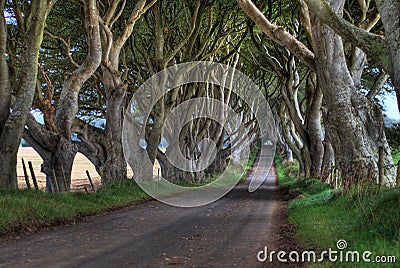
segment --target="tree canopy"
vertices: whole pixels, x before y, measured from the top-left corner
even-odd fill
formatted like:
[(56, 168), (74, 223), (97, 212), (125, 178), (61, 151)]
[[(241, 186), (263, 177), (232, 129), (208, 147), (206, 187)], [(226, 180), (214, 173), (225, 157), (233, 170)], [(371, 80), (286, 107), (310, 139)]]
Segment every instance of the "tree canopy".
[[(104, 182), (126, 178), (127, 174), (122, 140), (123, 120), (131, 98), (143, 83), (158, 72), (181, 63), (197, 61), (217, 62), (233, 67), (253, 80), (269, 104), (274, 122), (275, 141), (291, 162), (295, 158), (300, 164), (301, 172), (306, 178), (314, 177), (326, 182), (334, 169), (339, 169), (343, 187), (362, 182), (392, 185), (395, 180), (393, 170), (386, 169), (382, 178), (379, 174), (379, 161), (392, 166), (391, 154), (384, 129), (382, 110), (375, 97), (382, 92), (382, 88), (395, 91), (400, 104), (400, 21), (400, 4), (398, 0), (360, 1), (307, 0), (303, 1), (199, 0), (136, 0), (7, 1), (1, 0), (2, 11), (0, 21), (0, 149), (4, 155), (0, 162), (0, 187), (16, 188), (16, 154), (22, 136), (43, 158), (42, 172), (46, 173), (47, 191), (56, 191), (55, 180), (59, 181), (61, 192), (70, 188), (73, 160), (78, 152), (83, 153), (95, 167)], [(197, 172), (186, 171), (176, 167), (168, 160), (167, 153), (159, 144), (171, 142), (163, 133), (163, 126), (168, 116), (178, 106), (193, 99), (202, 98), (217, 100), (227, 105), (240, 115), (243, 126), (249, 129), (248, 140), (253, 146), (260, 140), (260, 125), (248, 104), (237, 94), (223, 86), (196, 83), (184, 85), (170, 90), (152, 107), (148, 120), (143, 123), (146, 131), (144, 151), (153, 163), (159, 161), (163, 178), (202, 183), (208, 174), (220, 173), (230, 161), (235, 161), (231, 145), (237, 136), (229, 134), (218, 122), (205, 118), (194, 120), (185, 125), (178, 138), (179, 147), (187, 159), (197, 160), (202, 154), (200, 141), (206, 138), (215, 142), (217, 150), (216, 157), (207, 169)], [(38, 123), (31, 110), (40, 111), (44, 117), (44, 125)], [(378, 159), (383, 149), (385, 159)], [(395, 141), (390, 131), (390, 141)]]

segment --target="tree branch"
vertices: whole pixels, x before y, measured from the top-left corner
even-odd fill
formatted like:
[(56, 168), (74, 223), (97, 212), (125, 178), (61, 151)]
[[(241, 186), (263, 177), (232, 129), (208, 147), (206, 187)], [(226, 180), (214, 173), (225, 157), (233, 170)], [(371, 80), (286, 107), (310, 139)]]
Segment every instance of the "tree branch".
[[(106, 13), (102, 18), (107, 25), (111, 25), (111, 22), (120, 2), (120, 0), (113, 0)], [(122, 12), (124, 8), (124, 6), (126, 1), (124, 0), (124, 2), (119, 12)], [(116, 17), (118, 17), (117, 15)]]
[(46, 34), (52, 38), (60, 41), (65, 45), (66, 49), (65, 55), (67, 56), (69, 60), (75, 67), (79, 67), (79, 65), (72, 57), (70, 52), (71, 48), (69, 39), (68, 42), (64, 39), (61, 37), (54, 35), (51, 33), (47, 31), (45, 31), (45, 35)]
[(381, 90), (383, 86), (386, 82), (388, 78), (388, 74), (384, 71), (382, 70), (379, 76), (375, 82), (372, 88), (368, 93), (366, 96), (368, 99), (372, 101)]
[(165, 58), (164, 62), (167, 63), (171, 61), (175, 56), (183, 47), (188, 41), (193, 33), (196, 27), (196, 23), (199, 10), (201, 2), (200, 0), (197, 0), (195, 8), (192, 16), (192, 20), (189, 33), (186, 36), (177, 46), (175, 50), (173, 51), (166, 57)]
[(303, 43), (299, 41), (289, 33), (282, 27), (274, 24), (269, 21), (253, 3), (249, 0), (236, 0), (246, 14), (260, 27), (262, 31), (266, 34), (275, 42), (287, 49), (303, 62), (311, 69), (315, 72), (315, 62), (314, 55)]
[(116, 41), (115, 42), (115, 49), (120, 50), (126, 41), (132, 33), (135, 23), (141, 16), (144, 13), (150, 8), (158, 1), (154, 0), (150, 2), (147, 6), (145, 6), (146, 2), (146, 0), (141, 0), (136, 4), (135, 8), (131, 14), (130, 18), (129, 18), (123, 31)]
[(330, 27), (343, 38), (349, 42), (360, 48), (376, 62), (381, 67), (388, 70), (388, 53), (384, 37), (370, 33), (353, 25), (333, 12), (328, 4), (325, 0), (304, 0), (307, 4), (309, 8), (319, 19)]

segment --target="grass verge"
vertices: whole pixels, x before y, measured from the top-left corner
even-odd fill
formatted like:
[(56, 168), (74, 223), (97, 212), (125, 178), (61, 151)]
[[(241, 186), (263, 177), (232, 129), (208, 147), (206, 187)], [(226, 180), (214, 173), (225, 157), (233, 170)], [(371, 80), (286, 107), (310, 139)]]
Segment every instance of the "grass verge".
[(148, 197), (133, 180), (124, 180), (109, 183), (96, 193), (90, 193), (76, 192), (68, 193), (48, 194), (41, 191), (31, 190), (0, 190), (0, 237), (14, 235), (25, 232), (30, 232), (68, 222), (72, 222), (85, 216), (92, 215), (128, 205), (138, 201), (143, 200)]
[[(337, 261), (332, 263), (327, 257), (323, 262), (316, 263), (308, 262), (307, 265), (313, 267), (400, 267), (400, 187), (389, 189), (381, 189), (374, 187), (368, 187), (360, 189), (353, 189), (343, 195), (340, 191), (331, 189), (327, 184), (323, 184), (318, 180), (304, 180), (296, 178), (296, 167), (287, 163), (282, 163), (281, 159), (277, 158), (276, 165), (280, 184), (289, 187), (292, 193), (296, 193), (297, 197), (288, 204), (288, 220), (297, 228), (296, 238), (303, 248), (319, 252), (330, 249), (337, 250), (337, 241), (344, 239), (347, 243), (347, 248), (343, 250), (345, 255), (348, 251), (358, 251), (360, 255), (360, 262), (345, 262), (346, 258), (344, 254), (343, 262)], [(365, 250), (372, 252), (369, 263), (362, 261), (362, 254)], [(389, 259), (395, 257), (397, 263), (378, 263), (378, 257)]]

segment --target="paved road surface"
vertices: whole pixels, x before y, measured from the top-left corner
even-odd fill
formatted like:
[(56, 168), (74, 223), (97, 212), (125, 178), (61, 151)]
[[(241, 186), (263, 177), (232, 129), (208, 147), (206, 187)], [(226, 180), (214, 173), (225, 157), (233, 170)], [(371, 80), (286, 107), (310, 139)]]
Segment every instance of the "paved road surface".
[(47, 231), (25, 236), (17, 240), (0, 242), (0, 267), (159, 267), (169, 266), (200, 267), (254, 267), (263, 266), (256, 260), (256, 254), (267, 245), (272, 248), (277, 243), (271, 230), (277, 229), (273, 218), (278, 202), (274, 193), (275, 175), (269, 175), (267, 181), (260, 189), (253, 193), (249, 193), (245, 184), (240, 185), (235, 188), (226, 196), (220, 200), (209, 205), (196, 208), (179, 208), (152, 201), (95, 217), (85, 222), (81, 222), (71, 226), (60, 227), (55, 230)]

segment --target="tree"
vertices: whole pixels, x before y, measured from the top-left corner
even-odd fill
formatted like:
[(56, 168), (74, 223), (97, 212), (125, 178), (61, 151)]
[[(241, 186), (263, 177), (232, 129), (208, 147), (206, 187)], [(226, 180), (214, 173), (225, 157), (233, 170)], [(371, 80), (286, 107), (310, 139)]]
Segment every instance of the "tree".
[(149, 9), (158, 1), (152, 1), (146, 5), (147, 0), (140, 0), (136, 4), (129, 16), (125, 21), (125, 25), (120, 27), (117, 37), (112, 31), (117, 32), (113, 27), (122, 14), (122, 11), (126, 10), (126, 2), (114, 1), (110, 6), (106, 6), (104, 14), (101, 23), (102, 28), (101, 37), (103, 51), (101, 67), (101, 81), (104, 93), (105, 103), (107, 108), (106, 112), (106, 123), (105, 130), (89, 125), (84, 122), (77, 120), (74, 130), (82, 142), (78, 143), (79, 151), (85, 155), (95, 165), (96, 169), (102, 177), (103, 182), (127, 178), (126, 167), (126, 163), (123, 152), (122, 139), (122, 126), (126, 101), (126, 94), (128, 83), (124, 82), (122, 76), (120, 59), (122, 50), (125, 44), (132, 36), (136, 21)]
[[(40, 126), (31, 116), (25, 136), (44, 159), (43, 171), (47, 169), (49, 174), (53, 169), (63, 191), (63, 179), (65, 175), (69, 188), (71, 166), (74, 155), (78, 151), (84, 154), (95, 166), (104, 181), (126, 177), (126, 166), (121, 143), (121, 130), (124, 110), (130, 95), (146, 78), (181, 58), (190, 59), (207, 59), (215, 55), (225, 47), (229, 47), (224, 42), (234, 29), (240, 25), (240, 21), (230, 20), (236, 24), (227, 30), (223, 29), (224, 24), (231, 14), (224, 12), (226, 19), (220, 20), (210, 12), (212, 8), (218, 11), (222, 10), (212, 6), (217, 3), (211, 1), (200, 5), (201, 1), (194, 3), (183, 3), (186, 12), (196, 14), (198, 8), (200, 16), (194, 16), (190, 25), (184, 25), (184, 17), (171, 16), (172, 12), (182, 12), (178, 4), (158, 3), (152, 7), (157, 1), (150, 1), (147, 6), (145, 0), (133, 4), (123, 1), (114, 1), (110, 3), (103, 3), (100, 8), (101, 65), (81, 87), (73, 105), (78, 105), (79, 110), (71, 112), (68, 119), (57, 116), (60, 109), (64, 109), (65, 83), (59, 79), (70, 69), (79, 68), (79, 61), (85, 61), (85, 55), (89, 54), (90, 43), (86, 44), (81, 35), (76, 19), (72, 19), (73, 24), (68, 23), (69, 27), (64, 27), (63, 11), (68, 10), (67, 18), (75, 18), (77, 13), (77, 5), (65, 2), (56, 7), (57, 12), (53, 13), (51, 26), (47, 35), (46, 50), (42, 55), (42, 61), (47, 64), (48, 81), (41, 87), (43, 92), (38, 92), (36, 106), (42, 110), (46, 119), (45, 106), (46, 101), (54, 106), (55, 117), (54, 122), (45, 122), (45, 126)], [(157, 134), (160, 128), (154, 126), (163, 122), (163, 117), (156, 113), (163, 113), (191, 96), (189, 93), (183, 99), (177, 98), (178, 88), (166, 103), (159, 103), (152, 115), (152, 122), (149, 128), (148, 152), (154, 157), (162, 157), (157, 150), (160, 138)], [(67, 135), (62, 135), (66, 141), (62, 151), (58, 150), (59, 134), (58, 126), (63, 126)], [(104, 127), (90, 124), (90, 119), (95, 121), (99, 118), (106, 119)], [(235, 55), (234, 50), (221, 55), (221, 59), (228, 60)], [(152, 12), (144, 21), (139, 19), (150, 7)], [(51, 80), (54, 87), (54, 102), (49, 95)], [(79, 141), (67, 139), (69, 134), (77, 134)], [(232, 41), (236, 50), (240, 43), (240, 38)], [(51, 187), (52, 175), (48, 174), (48, 186)], [(57, 155), (62, 161), (52, 161), (53, 155)], [(170, 25), (171, 30), (166, 30), (163, 23)], [(141, 47), (136, 47), (135, 42), (141, 42)], [(236, 35), (242, 36), (242, 28)], [(181, 33), (173, 34), (174, 28)], [(174, 27), (172, 22), (183, 27)], [(59, 63), (62, 57), (66, 63)], [(205, 30), (201, 29), (203, 25), (207, 26)], [(56, 86), (64, 88), (60, 91)], [(59, 25), (63, 27), (56, 27), (52, 24)], [(151, 57), (152, 53), (158, 57)], [(73, 123), (63, 124), (67, 121)], [(71, 152), (68, 157), (66, 152)], [(98, 60), (98, 55), (94, 62)]]
[[(355, 88), (353, 79), (347, 66), (342, 39), (327, 26), (317, 18), (311, 17), (310, 24), (312, 37), (314, 41), (313, 48), (314, 53), (303, 44), (283, 29), (271, 23), (257, 8), (250, 0), (237, 0), (239, 4), (249, 17), (273, 40), (286, 48), (313, 70), (317, 74), (318, 82), (324, 96), (324, 102), (327, 109), (324, 122), (326, 133), (333, 146), (335, 153), (335, 159), (341, 171), (345, 187), (363, 180), (376, 181), (377, 173), (378, 151), (381, 146), (385, 151), (385, 164), (392, 163), (390, 152), (383, 129), (383, 119), (380, 107), (369, 101)], [(330, 1), (330, 5), (336, 14), (342, 13), (344, 1)], [(391, 183), (394, 175), (388, 171), (386, 183)]]
[(53, 123), (54, 127), (45, 126), (40, 126), (32, 116), (30, 118), (27, 123), (27, 127), (24, 137), (35, 149), (39, 153), (43, 159), (42, 170), (46, 175), (46, 188), (54, 192), (57, 188), (52, 181), (57, 181), (58, 187), (60, 191), (65, 191), (69, 189), (71, 181), (71, 176), (73, 161), (77, 152), (77, 146), (72, 140), (72, 126), (76, 115), (78, 111), (78, 95), (80, 90), (86, 81), (90, 78), (100, 65), (102, 52), (101, 46), (99, 17), (96, 0), (88, 0), (82, 3), (82, 14), (83, 18), (82, 25), (88, 47), (86, 57), (82, 64), (77, 67), (73, 72), (67, 75), (62, 88)]
[[(2, 154), (0, 161), (0, 188), (17, 188), (16, 165), (17, 153), (35, 91), (38, 66), (38, 56), (43, 36), (46, 19), (49, 12), (56, 1), (43, 1), (35, 0), (28, 2), (13, 1), (12, 5), (3, 0), (0, 3), (1, 12), (0, 17), (0, 99), (0, 109), (1, 113), (0, 122), (0, 150)], [(5, 6), (8, 14), (12, 14), (13, 18), (7, 23), (5, 17)]]
[[(176, 63), (198, 60), (210, 60), (233, 65), (237, 62), (238, 50), (246, 34), (246, 26), (243, 27), (243, 17), (237, 12), (229, 12), (221, 8), (228, 3), (217, 1), (159, 1), (145, 16), (139, 27), (139, 38), (131, 40), (132, 58), (127, 64), (144, 80), (161, 70)], [(219, 87), (200, 85), (186, 85), (172, 90), (158, 101), (153, 108), (146, 126), (146, 150), (142, 150), (135, 158), (139, 167), (143, 160), (139, 158), (147, 153), (152, 163), (157, 159), (161, 166), (161, 172), (164, 177), (170, 179), (183, 179), (195, 182), (201, 182), (204, 178), (204, 172), (191, 173), (175, 168), (167, 159), (164, 152), (159, 149), (162, 128), (166, 115), (183, 102), (199, 97), (213, 98), (229, 102), (230, 93)], [(226, 161), (226, 151), (222, 150), (225, 142), (223, 128), (218, 124), (209, 120), (197, 120), (185, 126), (178, 141), (181, 149), (190, 160), (197, 157), (199, 153), (197, 141), (204, 137), (212, 139), (217, 143), (220, 157), (213, 166), (216, 170), (221, 168)], [(140, 169), (133, 171), (135, 177), (140, 177)]]
[[(311, 176), (316, 178), (321, 176), (323, 152), (321, 121), (322, 93), (315, 79), (315, 73), (310, 72), (309, 69), (296, 59), (293, 54), (289, 53), (286, 49), (275, 46), (273, 42), (268, 40), (266, 35), (259, 37), (252, 30), (251, 32), (253, 46), (257, 49), (251, 60), (256, 62), (265, 68), (272, 75), (276, 78), (276, 82), (266, 87), (274, 87), (278, 89), (275, 98), (279, 99), (280, 104), (277, 106), (276, 117), (281, 119), (282, 136), (288, 146), (300, 163), (300, 172), (307, 177)], [(290, 15), (287, 23), (283, 17), (279, 17), (281, 24), (294, 25), (298, 19), (294, 15)], [(295, 29), (290, 28), (291, 33), (300, 37), (301, 27)]]
[[(377, 7), (385, 30), (384, 36), (372, 34), (347, 22), (336, 13), (325, 0), (305, 0), (309, 8), (318, 18), (329, 26), (343, 38), (360, 48), (377, 62), (383, 68), (388, 71), (391, 77), (393, 85), (395, 89), (398, 103), (398, 108), (400, 112), (400, 25), (400, 21), (396, 18), (400, 17), (400, 0), (379, 0), (375, 1)], [(365, 6), (367, 1), (359, 1)]]

